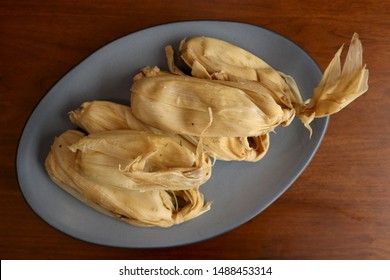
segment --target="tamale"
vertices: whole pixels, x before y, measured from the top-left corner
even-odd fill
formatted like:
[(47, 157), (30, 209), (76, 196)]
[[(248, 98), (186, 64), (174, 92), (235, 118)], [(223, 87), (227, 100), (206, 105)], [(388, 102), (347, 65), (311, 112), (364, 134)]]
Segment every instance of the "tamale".
[(88, 176), (81, 171), (77, 160), (79, 152), (74, 152), (69, 148), (85, 137), (82, 132), (74, 130), (68, 130), (55, 139), (50, 152), (46, 160), (45, 165), (48, 173), (51, 178), (56, 184), (84, 203), (107, 215), (114, 217), (136, 226), (155, 226), (168, 227), (192, 219), (210, 209), (210, 203), (204, 203), (204, 198), (197, 187), (185, 191), (157, 190), (159, 188), (150, 188), (155, 190), (147, 190), (141, 191), (118, 187), (114, 187), (100, 182), (93, 176)]
[(126, 130), (115, 130), (89, 134), (69, 147), (76, 155), (77, 164), (80, 172), (89, 177), (93, 177), (97, 182), (115, 187), (137, 190), (186, 190), (203, 184), (211, 177), (211, 160), (199, 149), (193, 146), (188, 147), (181, 144), (180, 139), (164, 135), (158, 135), (144, 131)]
[[(166, 134), (166, 133), (146, 125), (134, 117), (130, 106), (120, 104), (108, 101), (93, 101), (89, 102), (84, 102), (79, 109), (72, 111), (69, 115), (72, 122), (76, 125), (82, 128), (89, 133), (120, 129), (125, 129), (151, 131), (157, 134)], [(261, 159), (265, 154), (269, 146), (269, 138), (268, 133), (260, 136), (252, 137), (202, 137), (203, 149), (205, 153), (218, 160), (256, 161)], [(199, 143), (199, 137), (194, 137), (187, 135), (170, 135), (175, 138), (182, 137), (176, 141), (180, 141), (184, 146), (193, 145), (197, 146)]]

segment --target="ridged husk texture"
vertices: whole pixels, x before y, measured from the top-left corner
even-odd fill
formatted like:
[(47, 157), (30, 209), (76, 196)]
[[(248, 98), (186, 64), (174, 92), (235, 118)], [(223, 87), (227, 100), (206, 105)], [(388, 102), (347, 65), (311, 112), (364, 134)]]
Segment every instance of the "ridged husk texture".
[[(131, 168), (152, 174), (161, 167), (150, 159), (148, 163), (142, 163), (143, 168), (140, 167), (140, 159), (132, 163), (139, 166), (124, 166), (128, 164), (126, 156), (130, 159), (138, 151), (132, 148), (126, 149), (125, 145), (115, 145), (114, 147), (109, 144), (113, 139), (107, 140), (104, 134), (91, 134), (87, 136), (82, 132), (74, 130), (68, 130), (55, 139), (45, 163), (48, 174), (59, 186), (83, 202), (101, 212), (136, 226), (155, 226), (168, 227), (191, 219), (201, 214), (209, 209), (210, 203), (204, 203), (204, 199), (197, 186), (184, 190), (164, 190), (161, 184), (153, 185), (153, 180), (149, 177), (147, 183), (143, 182), (142, 177), (136, 176), (133, 189), (133, 181), (125, 187), (119, 185), (123, 180), (132, 181), (133, 178), (127, 179), (128, 173)], [(86, 161), (90, 165), (95, 165), (96, 172), (88, 169), (79, 161)], [(145, 187), (143, 191), (135, 190), (141, 188), (135, 181), (139, 180)], [(146, 132), (136, 133), (135, 137), (144, 137)], [(115, 138), (120, 137), (121, 131), (116, 131)], [(125, 178), (117, 180), (120, 175)], [(107, 175), (111, 178), (102, 178)], [(164, 170), (168, 167), (163, 166)], [(149, 170), (155, 168), (156, 170)]]
[[(340, 58), (343, 46), (340, 48), (326, 69), (320, 82), (313, 92), (313, 98), (303, 101), (293, 78), (275, 70), (265, 62), (256, 56), (236, 46), (224, 41), (208, 37), (197, 37), (182, 41), (180, 48), (180, 56), (191, 69), (192, 75), (210, 79), (233, 81), (249, 80), (256, 81), (272, 91), (275, 99), (287, 101), (286, 106), (292, 110), (291, 115), (296, 113), (303, 123), (311, 132), (310, 123), (315, 117), (324, 117), (338, 112), (368, 90), (368, 71), (363, 63), (363, 51), (361, 42), (356, 32), (352, 38), (343, 68), (341, 65)], [(172, 56), (168, 51), (166, 56)]]
[[(69, 113), (70, 120), (77, 126), (82, 128), (89, 133), (111, 130), (122, 129), (138, 130), (149, 131), (158, 134), (169, 134), (153, 127), (145, 125), (134, 116), (131, 107), (129, 106), (107, 101), (92, 101), (83, 103), (80, 108)], [(205, 153), (218, 160), (253, 161), (257, 161), (263, 157), (269, 148), (269, 134), (265, 134), (260, 136), (250, 137), (202, 137), (202, 146)], [(187, 135), (178, 135), (170, 134), (171, 137), (179, 138), (177, 141), (190, 148), (189, 145), (198, 146), (200, 138)]]

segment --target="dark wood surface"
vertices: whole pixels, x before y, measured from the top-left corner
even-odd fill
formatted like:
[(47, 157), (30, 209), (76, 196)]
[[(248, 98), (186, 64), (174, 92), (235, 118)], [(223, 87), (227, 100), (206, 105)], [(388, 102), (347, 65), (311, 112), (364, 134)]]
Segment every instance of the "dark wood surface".
[[(390, 259), (390, 148), (389, 144), (390, 90), (390, 1), (322, 1), (316, 0), (294, 1), (240, 1), (234, 0), (212, 1), (132, 1), (118, 0), (104, 1), (66, 0), (54, 1), (0, 0), (0, 122), (1, 126), (0, 165), (0, 255), (2, 259), (235, 259)], [(215, 238), (198, 243), (174, 248), (141, 250), (114, 248), (90, 244), (70, 237), (49, 226), (32, 211), (22, 196), (16, 177), (15, 159), (18, 142), (24, 125), (35, 106), (50, 88), (69, 70), (96, 49), (121, 36), (147, 27), (169, 22), (204, 19), (241, 21), (268, 28), (294, 41), (311, 55), (323, 70), (342, 43), (348, 43), (354, 32), (359, 32), (364, 48), (364, 60), (370, 72), (369, 91), (343, 111), (331, 117), (327, 134), (313, 161), (287, 192), (261, 214), (238, 228)]]

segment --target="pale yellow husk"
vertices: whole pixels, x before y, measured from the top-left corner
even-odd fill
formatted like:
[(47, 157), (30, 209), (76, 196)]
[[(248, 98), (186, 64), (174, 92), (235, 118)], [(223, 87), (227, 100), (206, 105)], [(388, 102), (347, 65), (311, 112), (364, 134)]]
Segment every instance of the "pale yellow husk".
[(165, 49), (170, 73), (163, 72), (156, 68), (144, 70), (142, 74), (137, 76), (131, 89), (131, 101), (134, 115), (145, 124), (172, 133), (185, 135), (189, 138), (200, 137), (217, 138), (224, 137), (240, 139), (240, 137), (258, 137), (273, 131), (278, 126), (288, 126), (297, 115), (312, 134), (310, 123), (316, 117), (323, 117), (337, 112), (368, 90), (368, 71), (362, 64), (362, 45), (356, 33), (352, 40), (344, 67), (341, 72), (340, 57), (341, 49), (337, 53), (325, 72), (311, 99), (303, 102), (298, 86), (292, 77), (275, 70), (261, 59), (238, 47), (218, 39), (205, 37), (195, 37), (180, 44), (180, 56), (191, 68), (193, 77), (188, 76), (175, 65), (173, 48), (169, 45)]
[(129, 106), (124, 105), (108, 101), (102, 101), (91, 101), (81, 104), (80, 108), (69, 113), (69, 117), (72, 122), (73, 123), (87, 132), (92, 133), (111, 130), (115, 130), (128, 129), (146, 131), (151, 131), (154, 129), (145, 125), (134, 117)]
[[(258, 161), (264, 157), (268, 150), (270, 144), (269, 137), (269, 133), (258, 136), (250, 137), (202, 137), (203, 151), (204, 149), (205, 153), (213, 157), (218, 160), (231, 161), (243, 161), (254, 162)], [(182, 137), (187, 139), (191, 142), (197, 145), (199, 141), (199, 137), (186, 135)]]
[[(245, 80), (256, 81), (260, 83), (265, 87), (273, 91), (280, 99), (284, 99), (289, 103), (294, 103), (299, 102), (300, 95), (296, 96), (280, 73), (259, 57), (237, 46), (225, 41), (216, 38), (206, 37), (195, 37), (188, 40), (183, 40), (180, 45), (179, 52), (180, 57), (191, 69), (191, 74), (196, 77), (230, 81), (238, 81)], [(168, 52), (166, 56), (171, 56)]]
[(71, 151), (77, 153), (77, 162), (80, 172), (102, 183), (116, 187), (142, 191), (149, 190), (183, 190), (190, 189), (205, 183), (211, 177), (211, 160), (191, 144), (190, 148), (183, 146), (179, 139), (163, 135), (158, 135), (144, 131), (126, 130), (113, 130), (89, 134), (79, 141), (70, 146)]
[[(146, 125), (134, 117), (130, 106), (107, 101), (92, 101), (83, 103), (80, 108), (69, 113), (71, 121), (76, 125), (82, 128), (89, 133), (120, 129), (125, 129), (151, 131), (157, 134), (163, 134), (164, 132)], [(269, 147), (269, 134), (253, 137), (202, 137), (203, 148), (204, 152), (218, 160), (256, 161), (260, 160), (265, 154)], [(198, 146), (199, 142), (199, 137), (194, 137), (187, 135), (171, 135), (171, 137), (182, 138), (175, 140), (188, 148), (192, 145)]]
[[(134, 83), (131, 89), (132, 94), (131, 101), (134, 115), (144, 123), (162, 130), (184, 135), (210, 137), (214, 138), (225, 137), (243, 139), (239, 137), (257, 137), (267, 134), (280, 125), (285, 126), (289, 125), (295, 116), (295, 106), (302, 103), (298, 88), (292, 77), (277, 72), (262, 60), (231, 44), (212, 38), (198, 37), (182, 43), (180, 47), (181, 55), (192, 68), (193, 63), (189, 63), (191, 57), (193, 62), (203, 63), (208, 66), (208, 74), (195, 75), (199, 78), (187, 76), (175, 66), (172, 46), (166, 46), (166, 53), (168, 65), (171, 74), (161, 71), (157, 68), (146, 68), (134, 79)], [(220, 72), (227, 73), (226, 79), (213, 75)], [(216, 52), (220, 49), (226, 50), (221, 54), (212, 54), (212, 48)], [(198, 50), (198, 45), (207, 46), (207, 50)], [(211, 126), (204, 130), (210, 121), (210, 110), (212, 114)], [(197, 52), (206, 52), (207, 55), (196, 56)], [(245, 79), (242, 74), (248, 72), (249, 78)], [(254, 76), (249, 74), (253, 72), (259, 73)], [(230, 63), (222, 63), (225, 59)], [(238, 62), (233, 62), (235, 56)], [(239, 55), (244, 55), (242, 60)], [(263, 74), (267, 78), (261, 78)], [(192, 57), (187, 54), (192, 53)]]
[(194, 147), (184, 139), (177, 135), (167, 133), (156, 128), (146, 125), (136, 118), (133, 113), (130, 106), (125, 105), (109, 101), (96, 100), (82, 103), (79, 109), (69, 112), (69, 117), (72, 123), (89, 133), (117, 130), (134, 130), (151, 132), (155, 134), (161, 135), (163, 134), (175, 138), (175, 141), (179, 142), (187, 148), (194, 149)]
[(358, 34), (354, 33), (343, 67), (342, 68), (340, 58), (343, 47), (340, 48), (330, 63), (327, 67), (319, 84), (315, 89), (312, 98), (306, 101), (299, 113), (299, 117), (308, 128), (310, 123), (314, 118), (327, 116), (338, 112), (364, 93), (368, 90), (368, 81), (369, 71), (363, 63), (363, 50)]
[(78, 199), (101, 212), (122, 220), (130, 224), (138, 226), (155, 226), (168, 227), (188, 220), (194, 218), (208, 210), (210, 207), (210, 203), (205, 203), (203, 195), (199, 192), (199, 188), (195, 187), (191, 189), (175, 191), (169, 190), (158, 190), (160, 187), (150, 188), (155, 190), (149, 190), (139, 191), (126, 188), (112, 186), (101, 181), (97, 173), (88, 175), (83, 170), (79, 163), (81, 150), (74, 151), (79, 142), (84, 140), (85, 136), (82, 132), (74, 130), (68, 130), (55, 139), (45, 163), (48, 173), (54, 182)]
[[(278, 126), (291, 121), (293, 114), (290, 110), (286, 110), (276, 102), (273, 96), (264, 91), (252, 92), (261, 88), (257, 86), (251, 89), (246, 88), (248, 82), (219, 82), (192, 77), (169, 74), (164, 74), (140, 79), (135, 81), (131, 89), (131, 100), (133, 115), (144, 123), (161, 130), (184, 135), (212, 137), (248, 137), (266, 134)], [(211, 126), (208, 127), (211, 113)]]
[[(312, 98), (303, 102), (299, 90), (293, 78), (274, 69), (260, 58), (239, 47), (215, 38), (205, 37), (195, 37), (188, 40), (183, 40), (180, 46), (180, 56), (191, 69), (191, 74), (197, 77), (230, 81), (239, 81), (246, 80), (255, 81), (271, 91), (273, 97), (279, 105), (285, 105), (287, 110), (291, 110), (291, 116), (297, 114), (306, 127), (311, 131), (310, 124), (314, 118), (328, 116), (341, 110), (368, 90), (368, 71), (363, 63), (362, 52), (362, 45), (356, 32), (352, 39), (343, 69), (341, 69), (340, 57), (342, 49), (341, 47), (326, 69), (319, 85), (315, 88)], [(173, 56), (171, 47), (166, 47), (166, 53), (171, 72), (178, 73), (173, 70)]]

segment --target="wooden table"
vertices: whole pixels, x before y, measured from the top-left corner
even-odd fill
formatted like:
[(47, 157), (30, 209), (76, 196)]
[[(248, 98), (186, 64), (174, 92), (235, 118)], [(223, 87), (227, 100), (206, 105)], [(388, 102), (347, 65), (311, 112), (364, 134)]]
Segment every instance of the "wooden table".
[[(2, 0), (0, 4), (0, 122), (1, 126), (0, 175), (0, 255), (2, 259), (294, 259), (390, 259), (390, 121), (390, 85), (389, 81), (390, 31), (390, 1), (322, 1), (316, 0), (294, 1), (240, 1), (234, 0), (212, 1), (134, 1), (114, 0), (106, 1), (60, 0), (56, 1)], [(342, 43), (348, 43), (353, 33), (358, 31), (364, 47), (364, 59), (370, 71), (369, 91), (346, 109), (332, 117), (324, 140), (312, 162), (290, 189), (260, 215), (241, 226), (220, 236), (198, 243), (174, 248), (141, 250), (114, 248), (90, 244), (70, 237), (51, 227), (32, 211), (22, 196), (17, 180), (15, 166), (16, 149), (24, 125), (33, 109), (49, 89), (69, 70), (90, 53), (114, 39), (143, 28), (169, 22), (205, 19), (241, 21), (270, 29), (294, 41), (314, 58), (323, 70)]]

